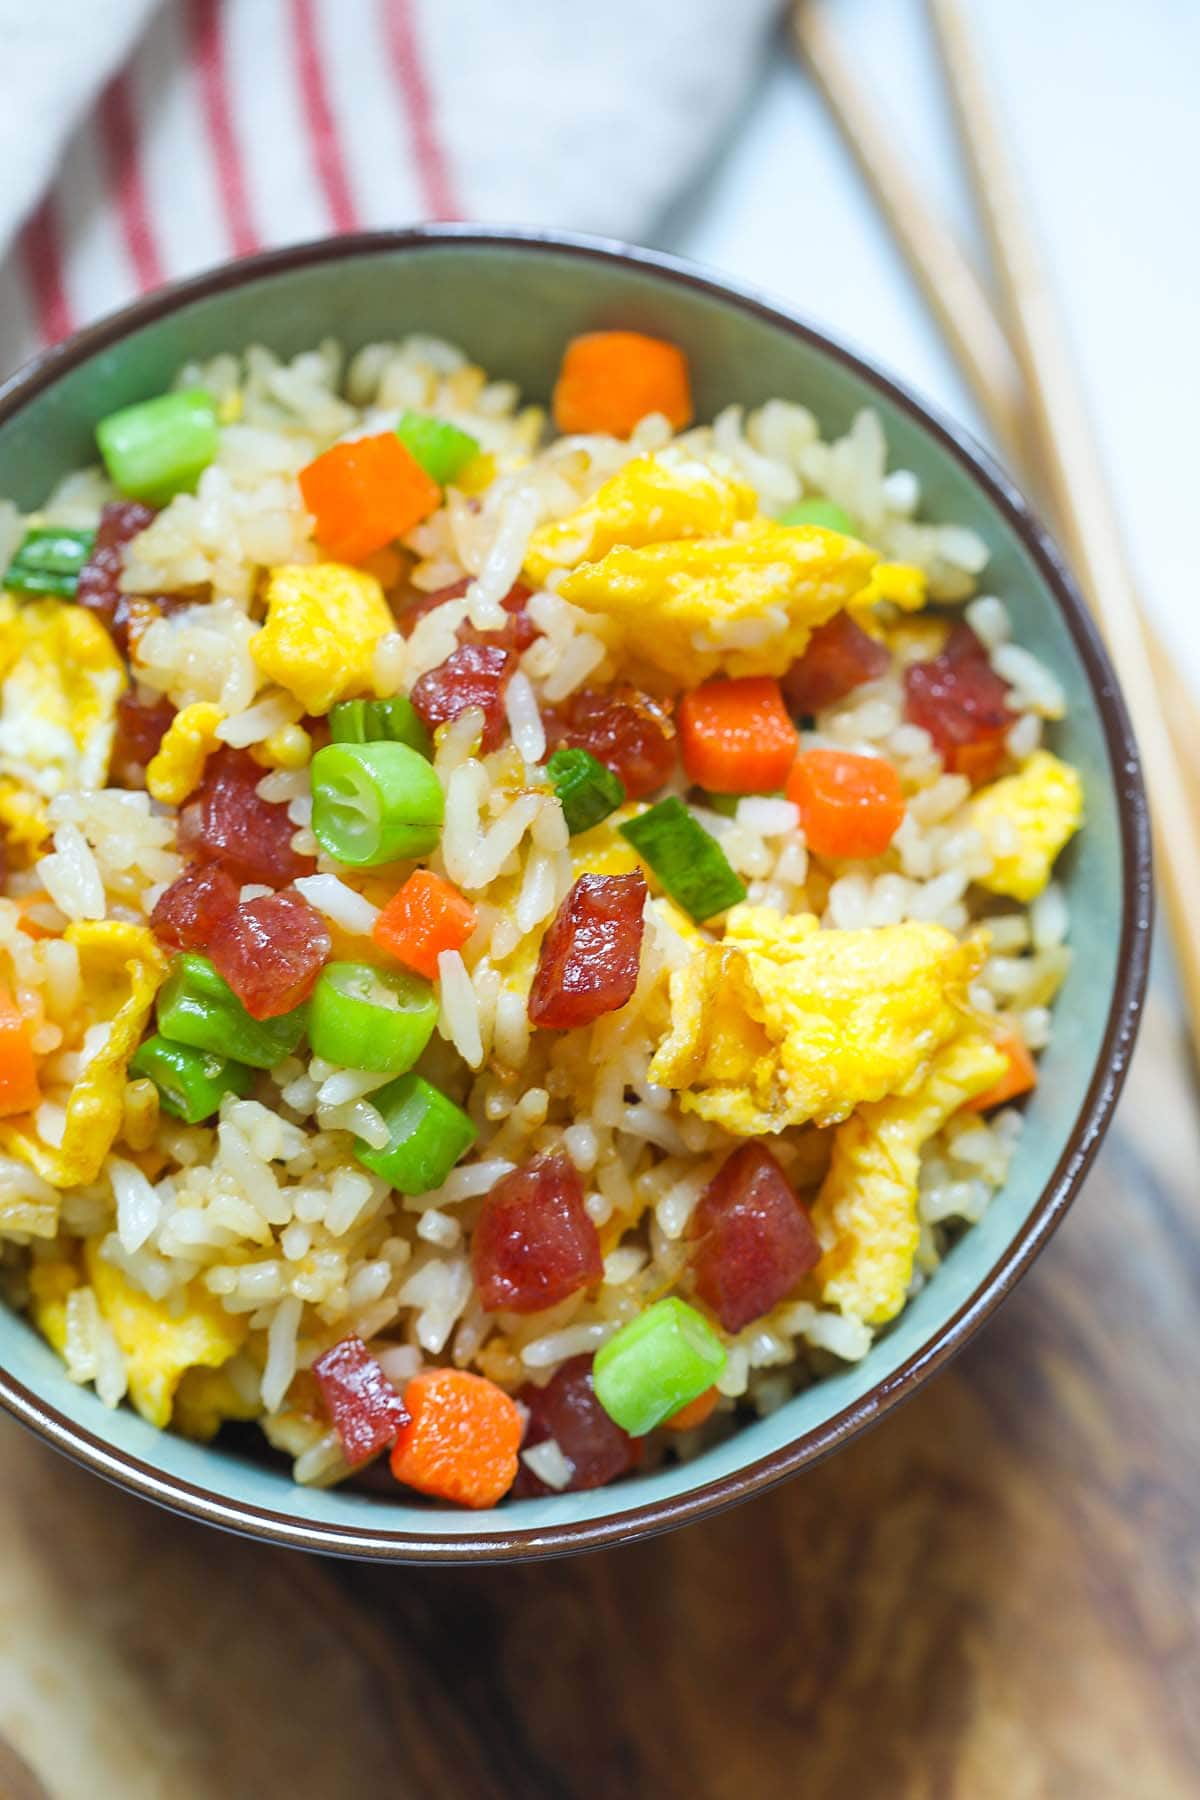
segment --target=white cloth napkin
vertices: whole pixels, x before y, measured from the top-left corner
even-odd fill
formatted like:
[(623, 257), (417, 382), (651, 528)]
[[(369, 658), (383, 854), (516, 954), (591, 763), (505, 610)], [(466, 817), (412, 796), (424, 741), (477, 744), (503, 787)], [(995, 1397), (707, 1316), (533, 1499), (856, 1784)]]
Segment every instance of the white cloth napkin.
[(6, 79), (0, 122), (0, 369), (148, 288), (249, 250), (343, 230), (445, 217), (545, 224), (638, 237), (726, 132), (764, 56), (776, 0), (276, 0), (0, 0), (0, 32)]

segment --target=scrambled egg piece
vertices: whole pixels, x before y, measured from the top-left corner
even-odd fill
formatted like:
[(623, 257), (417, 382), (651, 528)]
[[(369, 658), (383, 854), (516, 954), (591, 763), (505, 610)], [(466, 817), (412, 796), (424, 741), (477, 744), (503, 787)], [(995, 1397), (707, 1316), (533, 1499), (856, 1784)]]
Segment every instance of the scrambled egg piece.
[(836, 1133), (831, 1164), (813, 1209), (812, 1220), (825, 1252), (813, 1275), (825, 1301), (871, 1325), (883, 1324), (903, 1308), (919, 1238), (918, 1179), (921, 1148), (961, 1106), (993, 1085), (1004, 1071), (1006, 1058), (986, 1034), (977, 1030), (965, 1033), (939, 1051), (918, 1091), (906, 1097), (895, 1096), (862, 1106)]
[(15, 781), (0, 776), (0, 830), (10, 850), (15, 851), (22, 862), (30, 862), (47, 843), (50, 836), (44, 801)]
[(395, 628), (380, 582), (367, 572), (336, 563), (327, 562), (308, 565), (283, 565), (272, 569), (267, 589), (267, 614), (264, 626), (251, 641), (251, 654), (263, 674), (294, 695), (309, 713), (324, 714), (340, 699), (370, 691), (374, 651), (379, 639)]
[(0, 1148), (23, 1159), (50, 1185), (62, 1189), (94, 1181), (121, 1127), (126, 1067), (143, 1034), (156, 991), (167, 974), (167, 959), (147, 927), (119, 921), (77, 921), (68, 926), (63, 936), (79, 950), (83, 989), (88, 1012), (85, 1025), (108, 1022), (106, 1043), (90, 1060), (71, 1089), (66, 1108), (66, 1124), (60, 1147), (48, 1145), (34, 1135), (29, 1119), (0, 1120)]
[(757, 511), (756, 494), (731, 464), (726, 472), (715, 470), (675, 445), (655, 455), (635, 458), (604, 483), (587, 503), (563, 519), (542, 526), (531, 535), (524, 571), (537, 586), (544, 586), (552, 571), (601, 558), (617, 546), (640, 546), (667, 541), (716, 536), (728, 533), (737, 521), (751, 518)]
[[(927, 578), (921, 569), (908, 564), (880, 562), (875, 567), (864, 591), (855, 599), (856, 614), (882, 601), (889, 602), (903, 612), (915, 612), (923, 608), (927, 599)], [(859, 624), (866, 624), (870, 621), (859, 618)]]
[(125, 1360), (130, 1401), (143, 1418), (161, 1430), (169, 1424), (175, 1396), (185, 1371), (194, 1367), (218, 1368), (240, 1349), (249, 1330), (246, 1316), (228, 1314), (217, 1300), (196, 1283), (191, 1284), (184, 1309), (174, 1312), (169, 1302), (153, 1300), (130, 1282), (123, 1272), (98, 1254), (100, 1239), (88, 1239), (84, 1250), (87, 1272), (100, 1312), (112, 1329)]
[(47, 799), (68, 788), (99, 788), (105, 783), (115, 728), (116, 704), (127, 683), (122, 662), (105, 628), (90, 611), (53, 597), (19, 604), (8, 594), (0, 597), (0, 820), (17, 843), (36, 850), (48, 835), (39, 796)]
[(693, 686), (718, 673), (732, 677), (782, 674), (803, 651), (813, 630), (862, 593), (879, 558), (859, 541), (815, 526), (787, 527), (759, 518), (738, 524), (726, 535), (611, 548), (596, 562), (584, 562), (563, 578), (557, 590), (563, 598), (602, 619), (602, 634), (617, 658), (647, 685)]
[(629, 808), (621, 811), (601, 823), (571, 839), (569, 847), (573, 880), (587, 873), (609, 877), (637, 872), (642, 866), (634, 849), (615, 827), (636, 809)]
[(82, 1280), (76, 1261), (64, 1258), (33, 1263), (29, 1271), (30, 1311), (35, 1325), (56, 1352), (65, 1358), (67, 1338), (67, 1299)]
[(934, 1053), (959, 1030), (967, 986), (984, 959), (986, 940), (979, 934), (962, 943), (942, 927), (918, 922), (863, 930), (821, 929), (812, 914), (789, 917), (764, 906), (740, 905), (730, 910), (723, 940), (670, 974), (671, 1028), (651, 1063), (650, 1080), (680, 1091), (682, 1107), (745, 1138), (813, 1120), (822, 1126), (845, 1119), (859, 1104), (910, 1091)]
[(1046, 750), (1038, 750), (1019, 771), (979, 790), (968, 808), (969, 823), (980, 832), (994, 857), (993, 870), (978, 883), (989, 891), (1028, 903), (1047, 886), (1056, 856), (1079, 828), (1083, 817), (1083, 788), (1078, 771)]
[(210, 1367), (195, 1365), (185, 1370), (175, 1395), (172, 1425), (184, 1435), (200, 1442), (210, 1442), (225, 1420), (250, 1420), (258, 1417), (262, 1409), (260, 1402), (247, 1400), (240, 1392), (225, 1367)]
[(207, 758), (218, 746), (217, 729), (224, 717), (222, 709), (213, 702), (197, 702), (185, 707), (176, 714), (163, 737), (159, 749), (146, 768), (146, 786), (152, 798), (162, 803), (181, 806), (200, 784)]

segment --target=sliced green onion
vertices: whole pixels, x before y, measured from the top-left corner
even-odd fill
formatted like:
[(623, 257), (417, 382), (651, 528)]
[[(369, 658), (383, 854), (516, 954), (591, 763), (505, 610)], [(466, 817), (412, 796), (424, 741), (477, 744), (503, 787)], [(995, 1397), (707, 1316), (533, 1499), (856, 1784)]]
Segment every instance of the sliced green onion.
[(10, 591), (73, 598), (77, 590), (79, 574), (93, 551), (96, 535), (94, 530), (74, 530), (59, 526), (32, 528), (25, 536), (3, 578), (3, 586)]
[(163, 504), (176, 494), (193, 488), (200, 474), (215, 457), (219, 437), (216, 408), (211, 394), (199, 388), (159, 396), (113, 413), (96, 425), (96, 438), (109, 475), (117, 487), (128, 496), (154, 504)]
[(314, 1054), (340, 1067), (397, 1075), (411, 1068), (429, 1041), (437, 1019), (438, 1003), (431, 984), (410, 971), (386, 971), (366, 963), (332, 962), (323, 969), (310, 1000), (309, 1039)]
[(247, 1095), (256, 1072), (244, 1064), (210, 1052), (171, 1042), (160, 1035), (151, 1035), (137, 1050), (129, 1065), (132, 1074), (148, 1077), (158, 1089), (162, 1110), (189, 1124), (199, 1123), (216, 1113), (225, 1094)]
[(447, 421), (412, 411), (405, 411), (396, 427), (397, 435), (413, 457), (440, 486), (452, 483), (470, 460), (479, 453), (480, 445), (475, 438)]
[(389, 1129), (389, 1142), (381, 1148), (372, 1148), (359, 1138), (355, 1151), (358, 1161), (406, 1195), (415, 1196), (436, 1190), (476, 1138), (476, 1128), (468, 1116), (435, 1086), (411, 1072), (370, 1095), (370, 1102), (382, 1116)]
[(715, 839), (702, 827), (678, 796), (669, 796), (618, 828), (656, 875), (666, 891), (695, 920), (702, 921), (746, 898), (746, 890)]
[(849, 513), (832, 501), (818, 496), (812, 496), (801, 500), (779, 516), (778, 523), (787, 526), (814, 525), (846, 535), (855, 536), (858, 529), (854, 520)]
[(619, 777), (584, 748), (564, 747), (555, 751), (546, 762), (546, 769), (561, 803), (569, 834), (574, 835), (589, 829), (611, 815), (625, 800), (625, 788)]
[(191, 951), (176, 957), (170, 975), (158, 994), (156, 1010), (160, 1034), (172, 1043), (190, 1046), (219, 1058), (229, 1058), (257, 1069), (273, 1069), (296, 1049), (305, 1031), (307, 1010), (304, 1006), (261, 1022), (253, 1019), (208, 959)]
[(711, 1387), (724, 1370), (727, 1356), (720, 1339), (700, 1313), (675, 1296), (654, 1303), (615, 1334), (595, 1354), (592, 1383), (597, 1400), (612, 1419), (631, 1436), (643, 1436)]
[(333, 743), (368, 743), (386, 741), (403, 743), (428, 759), (432, 759), (433, 750), (431, 738), (424, 723), (407, 697), (396, 696), (383, 700), (354, 699), (336, 704), (327, 716)]
[(440, 782), (429, 761), (407, 745), (393, 742), (341, 743), (324, 746), (311, 760), (311, 779), (313, 803), (312, 829), (322, 847), (334, 858), (352, 867), (366, 867), (426, 854), (437, 845), (444, 813), (444, 799)]

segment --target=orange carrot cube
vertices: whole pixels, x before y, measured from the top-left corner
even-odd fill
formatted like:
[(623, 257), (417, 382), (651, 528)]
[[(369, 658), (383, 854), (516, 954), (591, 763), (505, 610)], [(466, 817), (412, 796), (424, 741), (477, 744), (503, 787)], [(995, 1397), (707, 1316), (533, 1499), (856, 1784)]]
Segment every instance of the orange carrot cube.
[(305, 505), (315, 518), (317, 539), (332, 559), (355, 564), (383, 548), (432, 513), (441, 503), (441, 489), (391, 431), (333, 446), (300, 471), (298, 479)]
[(447, 881), (427, 869), (416, 870), (381, 911), (372, 932), (375, 943), (430, 981), (437, 977), (439, 953), (459, 949), (469, 940), (477, 921), (476, 909)]
[(480, 1375), (451, 1368), (437, 1368), (420, 1373), (407, 1383), (403, 1398), (412, 1420), (399, 1431), (391, 1455), (391, 1469), (398, 1481), (427, 1495), (476, 1509), (492, 1507), (507, 1493), (516, 1476), (524, 1423), (516, 1403), (498, 1386)]

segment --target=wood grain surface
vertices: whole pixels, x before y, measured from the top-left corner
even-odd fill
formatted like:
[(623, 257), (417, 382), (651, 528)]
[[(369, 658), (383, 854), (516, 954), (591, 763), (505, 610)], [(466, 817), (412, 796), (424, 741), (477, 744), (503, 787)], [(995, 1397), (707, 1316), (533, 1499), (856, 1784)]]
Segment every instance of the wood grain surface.
[(944, 1800), (1193, 1800), (1200, 1791), (1200, 1363), (1196, 1348), (1200, 1295), (1200, 1114), (1175, 1021), (1161, 997), (1153, 1001), (1117, 1125), (1074, 1212), (1028, 1279), (955, 1366), (869, 1437), (763, 1500), (663, 1540), (540, 1568), (426, 1572), (319, 1561), (226, 1538), (115, 1492), (0, 1422), (0, 1793), (4, 1800), (336, 1800), (349, 1795), (615, 1800)]

